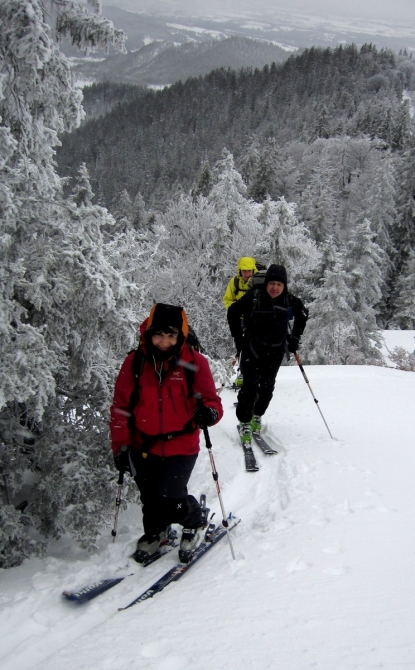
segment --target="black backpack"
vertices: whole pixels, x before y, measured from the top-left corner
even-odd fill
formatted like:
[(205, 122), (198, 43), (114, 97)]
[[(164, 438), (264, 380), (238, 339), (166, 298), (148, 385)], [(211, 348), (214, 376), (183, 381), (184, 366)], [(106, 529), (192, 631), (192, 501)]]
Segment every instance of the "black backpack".
[(200, 341), (193, 328), (189, 325), (188, 326), (188, 335), (186, 339), (186, 343), (188, 344), (191, 349), (203, 354), (206, 354), (206, 351), (200, 342)]
[(261, 268), (251, 277), (250, 278), (248, 282), (248, 291), (259, 289), (263, 286), (264, 283), (267, 270), (266, 268)]

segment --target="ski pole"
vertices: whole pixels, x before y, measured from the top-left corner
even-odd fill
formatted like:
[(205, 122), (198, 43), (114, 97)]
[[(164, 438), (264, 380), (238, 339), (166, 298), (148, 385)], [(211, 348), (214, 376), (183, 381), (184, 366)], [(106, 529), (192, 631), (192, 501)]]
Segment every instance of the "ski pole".
[[(204, 434), (206, 447), (208, 450), (212, 471), (212, 476), (215, 482), (218, 496), (223, 516), (222, 523), (226, 530), (232, 557), (235, 561), (235, 556), (229, 530), (229, 524), (227, 520), (227, 516), (225, 511), (220, 489), (218, 476), (212, 451), (212, 445), (206, 424), (202, 428)], [(195, 396), (196, 402), (199, 407), (204, 407), (202, 397), (200, 393), (196, 393)]]
[[(117, 528), (118, 516), (122, 498), (122, 493), (124, 482), (124, 471), (123, 462), (121, 459), (121, 468), (119, 472), (118, 482), (118, 487), (115, 505), (114, 526), (111, 532), (113, 539), (113, 543), (115, 542), (115, 538), (117, 534)], [(121, 452), (124, 453), (128, 451), (128, 446), (124, 444), (121, 448)]]
[(320, 408), (318, 401), (315, 396), (313, 392), (310, 384), (306, 374), (303, 367), (302, 363), (297, 353), (294, 354), (297, 363), (301, 371), (305, 381), (308, 386), (309, 389), (322, 418), (332, 440), (333, 439), (334, 439), (331, 433), (327, 423)]

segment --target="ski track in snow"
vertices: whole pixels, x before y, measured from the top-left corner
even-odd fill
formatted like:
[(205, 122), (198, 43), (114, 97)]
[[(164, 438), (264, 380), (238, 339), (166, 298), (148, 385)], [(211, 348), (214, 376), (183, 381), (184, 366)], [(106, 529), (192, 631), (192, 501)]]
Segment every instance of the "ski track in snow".
[[(335, 440), (331, 440), (298, 368), (286, 366), (279, 371), (273, 400), (264, 420), (264, 436), (280, 453), (268, 456), (253, 445), (260, 471), (247, 474), (236, 428), (234, 392), (223, 390), (224, 419), (210, 431), (225, 509), (243, 518), (231, 534), (237, 560), (232, 560), (226, 538), (182, 578), (154, 598), (123, 612), (116, 611), (142, 593), (175, 559), (175, 551), (144, 570), (127, 558), (141, 530), (141, 515), (136, 506), (121, 514), (116, 542), (111, 543), (110, 528), (101, 541), (100, 551), (91, 557), (65, 539), (54, 544), (47, 559), (26, 561), (18, 568), (0, 571), (1, 670), (57, 670), (127, 669), (154, 670), (237, 670), (241, 668), (295, 670), (336, 670), (415, 667), (415, 621), (413, 568), (415, 545), (412, 529), (415, 504), (414, 402), (415, 398), (415, 374), (378, 367), (306, 367), (310, 383)], [(76, 589), (102, 578), (134, 572), (118, 585), (84, 606), (68, 602), (60, 596), (63, 589)], [(204, 490), (218, 524), (221, 515), (206, 449), (203, 445), (189, 488), (195, 495)]]

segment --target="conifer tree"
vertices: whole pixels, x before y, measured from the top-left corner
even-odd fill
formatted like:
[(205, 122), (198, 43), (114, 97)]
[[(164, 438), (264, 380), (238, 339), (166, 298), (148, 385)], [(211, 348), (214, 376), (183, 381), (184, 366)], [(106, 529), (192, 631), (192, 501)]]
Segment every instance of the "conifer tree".
[(133, 208), (133, 204), (127, 190), (123, 189), (117, 197), (113, 213), (115, 219), (117, 223), (117, 229), (121, 231), (125, 231), (132, 226)]
[[(53, 39), (67, 36), (80, 47), (114, 44), (122, 49), (124, 34), (105, 19), (90, 14), (84, 5), (63, 0), (49, 3), (57, 19), (53, 31), (44, 21), (44, 7), (38, 0), (4, 0), (0, 5), (2, 40), (0, 52), (1, 102), (0, 196), (1, 244), (0, 306), (2, 378), (0, 384), (1, 495), (0, 517), (5, 523), (0, 539), (0, 566), (7, 567), (44, 548), (39, 535), (27, 535), (30, 523), (47, 536), (57, 537), (67, 531), (87, 546), (93, 547), (102, 513), (109, 500), (111, 474), (108, 468), (108, 452), (103, 451), (102, 438), (107, 432), (105, 420), (117, 351), (131, 339), (132, 321), (129, 305), (132, 292), (107, 264), (99, 228), (107, 213), (91, 205), (91, 192), (86, 172), (82, 166), (75, 190), (67, 202), (62, 198), (61, 181), (56, 174), (53, 159), (59, 133), (74, 127), (82, 120), (81, 91), (72, 87), (70, 67)], [(32, 484), (26, 502), (21, 500), (22, 486), (30, 473)], [(25, 508), (24, 515), (16, 514), (15, 504)]]
[(295, 204), (287, 203), (282, 199), (277, 202), (267, 199), (258, 214), (258, 219), (263, 228), (255, 247), (255, 253), (269, 262), (281, 264), (286, 266), (290, 282), (290, 288), (294, 291), (300, 291), (303, 296), (307, 296), (310, 286), (311, 279), (317, 268), (320, 260), (320, 255), (316, 245), (305, 226), (297, 218)]
[(345, 253), (345, 268), (348, 274), (348, 281), (351, 293), (354, 299), (354, 315), (353, 320), (355, 328), (355, 341), (367, 364), (382, 360), (379, 350), (381, 340), (376, 318), (379, 313), (382, 294), (382, 287), (384, 283), (384, 253), (379, 245), (374, 240), (375, 236), (371, 229), (370, 221), (366, 219), (357, 226), (351, 237)]
[(192, 191), (193, 198), (196, 198), (201, 195), (202, 196), (207, 197), (212, 189), (213, 183), (213, 176), (211, 167), (209, 161), (205, 160), (202, 165), (200, 173), (196, 184)]
[(132, 205), (132, 209), (131, 213), (132, 219), (132, 224), (135, 229), (143, 229), (146, 227), (148, 220), (148, 213), (146, 209), (144, 198), (139, 191), (136, 196)]
[(214, 170), (214, 177), (215, 183), (209, 194), (208, 201), (214, 204), (216, 211), (225, 211), (228, 225), (230, 232), (232, 232), (241, 216), (241, 212), (248, 209), (248, 204), (245, 196), (247, 188), (240, 174), (235, 168), (233, 156), (225, 147), (222, 152), (222, 157), (216, 164)]
[(310, 316), (302, 340), (303, 361), (311, 364), (330, 365), (365, 364), (365, 358), (358, 346), (354, 311), (355, 299), (350, 289), (348, 273), (343, 269), (342, 255), (338, 252), (336, 261), (332, 269), (327, 269), (319, 287), (313, 290), (314, 301), (310, 305)]
[(255, 202), (262, 203), (268, 197), (275, 199), (281, 194), (277, 192), (277, 177), (279, 162), (279, 153), (275, 140), (269, 139), (265, 145), (261, 150), (257, 159), (255, 167), (250, 182), (248, 194)]
[(337, 183), (335, 172), (330, 162), (327, 150), (323, 151), (318, 163), (313, 170), (307, 186), (302, 195), (299, 210), (300, 216), (310, 231), (314, 239), (318, 242), (324, 241), (329, 235), (333, 235), (337, 241), (340, 238), (337, 226), (337, 216), (339, 204)]
[(415, 251), (411, 251), (407, 260), (402, 269), (402, 273), (396, 283), (394, 311), (394, 315), (391, 327), (407, 330), (411, 330), (415, 329)]

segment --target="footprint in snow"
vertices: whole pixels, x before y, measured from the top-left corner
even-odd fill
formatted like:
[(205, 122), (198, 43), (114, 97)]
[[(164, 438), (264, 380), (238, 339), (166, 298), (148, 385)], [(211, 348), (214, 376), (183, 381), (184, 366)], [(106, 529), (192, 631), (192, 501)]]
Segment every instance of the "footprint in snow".
[(312, 566), (309, 564), (300, 557), (288, 564), (287, 568), (287, 572), (291, 573), (296, 572), (304, 571), (309, 569)]

